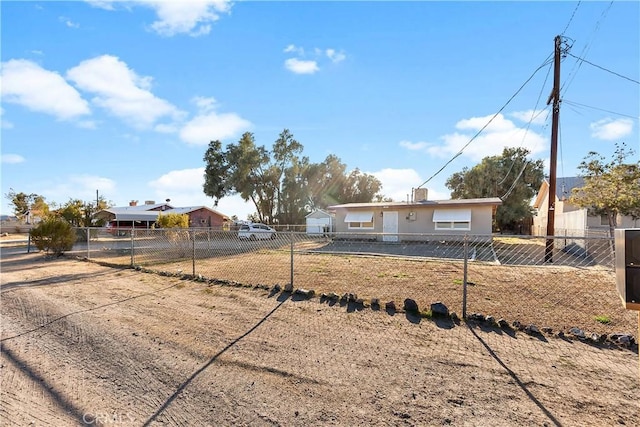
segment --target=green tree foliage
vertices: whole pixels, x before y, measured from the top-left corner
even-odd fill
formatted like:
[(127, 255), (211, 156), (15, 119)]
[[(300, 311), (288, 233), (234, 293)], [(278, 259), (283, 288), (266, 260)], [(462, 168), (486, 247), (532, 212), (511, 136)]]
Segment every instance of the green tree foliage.
[(182, 258), (190, 256), (191, 240), (191, 235), (188, 229), (189, 225), (189, 216), (186, 214), (167, 213), (163, 214), (159, 214), (157, 222), (158, 226), (166, 230), (165, 235), (172, 247), (174, 252), (173, 256), (177, 258)]
[(589, 208), (593, 214), (599, 215), (606, 214), (609, 219), (610, 233), (613, 237), (618, 215), (631, 215), (636, 218), (640, 217), (640, 161), (634, 163), (629, 161), (635, 153), (632, 149), (627, 148), (625, 143), (618, 144), (610, 161), (606, 162), (604, 157), (596, 152), (589, 152), (579, 166), (580, 174), (584, 179), (584, 187), (574, 189), (569, 202), (577, 206)]
[(314, 209), (323, 209), (334, 204), (369, 202), (382, 197), (378, 194), (382, 187), (381, 182), (373, 176), (362, 172), (357, 168), (349, 174), (346, 167), (336, 155), (330, 155), (321, 163), (308, 166), (307, 179), (309, 186), (309, 208)]
[(453, 199), (500, 197), (503, 203), (496, 210), (495, 228), (501, 230), (515, 230), (519, 223), (524, 220), (532, 217), (533, 213), (530, 205), (531, 199), (535, 196), (543, 181), (543, 160), (530, 161), (527, 157), (530, 152), (524, 148), (504, 148), (502, 155), (486, 157), (477, 165), (470, 169), (466, 168), (452, 175), (446, 182), (446, 186), (452, 191), (451, 195)]
[(52, 253), (57, 256), (61, 255), (66, 251), (71, 250), (76, 240), (76, 235), (70, 223), (61, 217), (51, 216), (42, 221), (30, 231), (31, 240), (38, 249), (49, 254)]
[(24, 221), (28, 212), (31, 212), (31, 217), (45, 218), (49, 213), (49, 207), (44, 197), (37, 194), (27, 194), (23, 192), (16, 193), (12, 188), (5, 196), (10, 202), (13, 207), (14, 214), (20, 221)]
[(284, 129), (273, 144), (271, 151), (262, 146), (256, 145), (254, 135), (248, 132), (242, 135), (237, 144), (229, 144), (224, 151), (219, 141), (211, 141), (203, 159), (205, 163), (205, 176), (204, 193), (217, 201), (226, 195), (239, 194), (243, 200), (252, 202), (256, 209), (256, 214), (251, 216), (252, 220), (266, 223), (299, 224), (310, 211), (317, 208), (325, 208), (331, 204), (355, 202), (370, 202), (381, 188), (381, 182), (374, 177), (356, 170), (347, 175), (345, 165), (335, 156), (328, 156), (326, 160), (319, 164), (311, 164), (307, 157), (302, 156), (303, 145), (296, 140), (288, 129)]
[(94, 219), (94, 215), (99, 211), (108, 208), (109, 204), (104, 198), (100, 197), (96, 207), (96, 202), (86, 202), (79, 199), (71, 199), (59, 208), (55, 210), (56, 214), (63, 218), (73, 226), (76, 227), (83, 227), (100, 226), (104, 225), (105, 220), (98, 220)]
[(169, 228), (189, 228), (189, 217), (187, 214), (167, 213), (163, 213), (158, 216), (157, 223), (159, 227), (168, 229)]

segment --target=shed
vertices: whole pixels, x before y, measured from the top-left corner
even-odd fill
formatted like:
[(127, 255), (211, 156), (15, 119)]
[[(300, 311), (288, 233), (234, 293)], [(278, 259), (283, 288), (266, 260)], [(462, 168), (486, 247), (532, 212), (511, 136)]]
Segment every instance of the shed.
[(326, 211), (319, 209), (317, 209), (306, 216), (306, 234), (322, 234), (333, 231), (334, 218), (332, 214)]

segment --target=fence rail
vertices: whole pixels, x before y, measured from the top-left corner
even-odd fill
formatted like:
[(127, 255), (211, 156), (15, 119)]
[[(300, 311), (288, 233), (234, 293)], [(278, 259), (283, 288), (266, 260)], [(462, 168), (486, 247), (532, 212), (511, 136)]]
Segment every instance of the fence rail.
[[(415, 234), (373, 234), (363, 239), (362, 234), (338, 233), (310, 234), (281, 226), (273, 239), (240, 240), (237, 232), (211, 229), (137, 230), (120, 235), (107, 233), (105, 229), (77, 229), (79, 238), (72, 251), (74, 255), (112, 264), (141, 267), (166, 273), (191, 275), (219, 283), (250, 287), (292, 284), (295, 288), (312, 289), (318, 294), (353, 294), (366, 303), (378, 299), (381, 303), (393, 301), (400, 307), (405, 299), (413, 299), (421, 309), (427, 310), (433, 302), (443, 302), (450, 310), (464, 315), (480, 313), (503, 319), (560, 330), (576, 327), (597, 333), (633, 333), (637, 325), (634, 314), (623, 308), (615, 284), (613, 239), (606, 237), (496, 235), (492, 236)], [(553, 242), (551, 257), (544, 257), (548, 239)]]

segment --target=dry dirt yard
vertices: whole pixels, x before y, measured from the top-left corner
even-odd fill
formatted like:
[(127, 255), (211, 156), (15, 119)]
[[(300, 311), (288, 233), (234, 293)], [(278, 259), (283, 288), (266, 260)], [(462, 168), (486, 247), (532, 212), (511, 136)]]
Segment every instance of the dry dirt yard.
[(581, 342), (551, 337), (540, 339), (518, 332), (513, 335), (463, 322), (459, 325), (366, 309), (356, 310), (312, 300), (296, 300), (287, 294), (260, 289), (214, 285), (64, 258), (48, 259), (38, 254), (11, 254), (1, 258), (1, 293), (0, 424), (48, 426), (95, 425), (144, 426), (271, 425), (324, 425), (585, 426), (640, 425), (640, 381), (637, 350), (601, 348)]

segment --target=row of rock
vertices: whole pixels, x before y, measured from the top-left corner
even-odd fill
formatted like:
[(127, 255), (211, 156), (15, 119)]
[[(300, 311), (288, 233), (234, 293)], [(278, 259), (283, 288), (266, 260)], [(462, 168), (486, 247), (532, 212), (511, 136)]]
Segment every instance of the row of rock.
[(505, 329), (516, 330), (526, 333), (533, 336), (552, 335), (562, 338), (573, 338), (581, 341), (602, 344), (608, 343), (629, 348), (635, 344), (635, 339), (632, 334), (618, 333), (609, 335), (605, 334), (588, 333), (581, 329), (576, 327), (571, 328), (566, 334), (563, 330), (555, 333), (551, 327), (539, 327), (534, 324), (523, 324), (517, 320), (510, 324), (504, 319), (495, 320), (494, 316), (486, 316), (480, 313), (473, 313), (468, 316), (468, 320), (480, 322)]
[[(523, 324), (517, 320), (511, 323), (501, 318), (496, 320), (493, 316), (476, 313), (471, 313), (467, 318), (467, 320), (483, 323), (493, 327), (498, 327), (505, 330), (517, 330), (533, 336), (554, 335), (560, 338), (571, 338), (586, 342), (601, 344), (607, 343), (628, 348), (637, 343), (633, 335), (624, 333), (606, 334), (588, 333), (581, 329), (576, 327), (571, 328), (566, 335), (563, 330), (555, 333), (551, 327), (539, 327), (534, 324)], [(283, 287), (277, 284), (272, 287), (265, 285), (248, 286), (238, 282), (228, 280), (208, 279), (201, 275), (195, 275), (184, 274), (180, 271), (173, 273), (162, 271), (155, 271), (137, 266), (135, 270), (158, 274), (162, 276), (178, 277), (184, 280), (192, 280), (225, 286), (242, 287), (251, 287), (261, 289), (270, 290), (274, 293), (284, 292), (294, 294), (302, 298), (309, 299), (315, 297), (315, 291), (300, 288), (295, 289), (290, 282)], [(352, 292), (339, 295), (334, 292), (320, 294), (320, 302), (330, 301), (342, 304), (353, 304), (363, 308), (368, 306), (375, 310), (381, 310), (382, 306), (379, 298), (373, 298), (367, 303)], [(456, 324), (460, 320), (455, 312), (450, 312), (448, 308), (444, 303), (437, 301), (430, 305), (431, 316), (450, 317)], [(404, 312), (420, 315), (419, 306), (414, 299), (405, 299), (402, 308)], [(385, 303), (384, 307), (387, 312), (395, 312), (400, 311), (393, 300)]]

